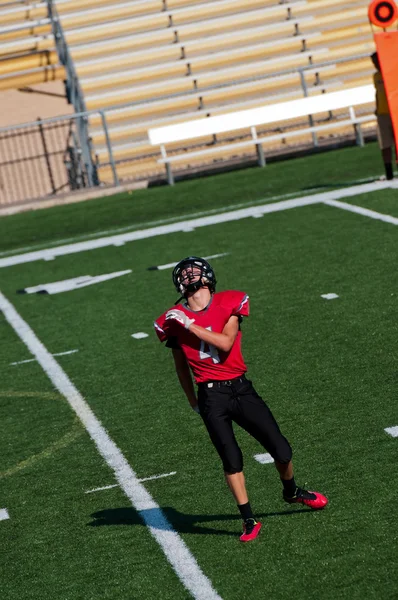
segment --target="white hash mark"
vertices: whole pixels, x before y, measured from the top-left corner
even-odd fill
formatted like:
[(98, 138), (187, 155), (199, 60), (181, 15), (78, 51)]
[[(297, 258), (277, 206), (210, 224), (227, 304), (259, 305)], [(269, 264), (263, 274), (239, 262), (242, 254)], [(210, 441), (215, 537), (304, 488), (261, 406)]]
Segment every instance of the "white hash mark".
[(262, 454), (258, 454), (254, 455), (255, 460), (261, 464), (270, 464), (274, 462), (274, 460), (270, 454), (268, 453), (264, 453)]
[(5, 509), (0, 509), (0, 520), (6, 520), (10, 518), (7, 509), (3, 508)]
[(394, 426), (394, 427), (385, 428), (384, 431), (388, 434), (393, 437), (398, 437), (398, 426)]

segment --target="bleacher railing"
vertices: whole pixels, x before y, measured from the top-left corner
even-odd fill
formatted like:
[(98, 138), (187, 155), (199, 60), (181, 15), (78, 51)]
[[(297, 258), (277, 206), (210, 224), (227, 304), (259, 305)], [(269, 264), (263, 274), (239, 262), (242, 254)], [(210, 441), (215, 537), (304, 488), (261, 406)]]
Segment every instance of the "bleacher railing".
[(84, 97), (70, 52), (69, 51), (59, 16), (55, 4), (52, 0), (47, 0), (48, 15), (51, 20), (52, 29), (59, 59), (65, 68), (67, 78), (66, 83), (68, 100), (74, 107), (76, 113), (74, 116), (77, 128), (78, 138), (78, 143), (75, 149), (76, 154), (81, 154), (81, 158), (84, 163), (84, 170), (86, 174), (86, 183), (90, 187), (98, 184), (98, 178), (89, 136), (85, 102)]
[[(106, 164), (113, 164), (114, 184), (119, 185), (109, 138), (107, 134), (105, 117), (101, 111), (92, 113), (86, 112), (41, 120), (10, 127), (0, 128), (0, 206), (18, 203), (28, 200), (48, 197), (99, 185), (98, 178), (94, 180), (90, 162), (85, 158), (83, 150), (85, 138), (82, 134), (82, 123), (87, 124), (89, 115), (96, 114), (103, 118), (104, 132), (108, 146), (108, 159)], [(97, 166), (93, 155), (92, 163), (96, 171)]]
[(56, 195), (89, 186), (89, 175), (80, 148), (81, 133), (79, 129), (79, 116), (72, 115), (65, 118), (41, 120), (36, 122), (5, 129), (0, 131), (0, 205), (15, 203), (29, 199)]
[[(38, 198), (51, 196), (87, 187), (93, 187), (100, 184), (97, 173), (101, 167), (108, 167), (112, 170), (113, 185), (119, 185), (118, 166), (132, 164), (141, 157), (134, 156), (115, 161), (112, 131), (108, 129), (107, 115), (111, 112), (140, 105), (143, 101), (138, 101), (110, 106), (101, 110), (86, 111), (83, 97), (73, 63), (52, 0), (49, 4), (53, 11), (53, 26), (61, 58), (64, 62), (68, 75), (70, 97), (77, 112), (71, 115), (27, 123), (16, 126), (0, 128), (0, 206)], [(271, 75), (256, 76), (187, 92), (198, 97), (202, 91), (220, 89), (224, 87), (296, 73), (304, 98), (314, 85), (307, 82), (306, 71), (315, 72), (315, 84), (322, 87), (322, 81), (316, 72), (326, 66), (355, 61), (368, 57), (367, 53), (348, 58), (314, 64), (299, 68), (280, 71)], [(96, 155), (89, 136), (89, 117), (100, 116), (102, 132), (105, 140), (108, 156), (100, 161)], [(149, 104), (164, 99), (176, 98), (182, 94), (176, 94), (153, 98), (144, 101)], [(314, 131), (312, 137), (312, 144), (315, 149), (319, 143)], [(309, 129), (315, 122), (310, 116)], [(158, 159), (160, 154), (156, 150), (153, 155)], [(203, 112), (213, 112), (204, 106)], [(273, 100), (271, 95), (267, 101)], [(185, 115), (181, 115), (182, 122)], [(331, 143), (335, 145), (335, 139)]]

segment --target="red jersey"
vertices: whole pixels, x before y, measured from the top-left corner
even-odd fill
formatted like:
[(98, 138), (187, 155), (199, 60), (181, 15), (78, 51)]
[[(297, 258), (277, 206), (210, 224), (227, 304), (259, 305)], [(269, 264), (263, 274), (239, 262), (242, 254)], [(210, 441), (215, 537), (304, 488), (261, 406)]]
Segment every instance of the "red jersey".
[[(216, 380), (226, 380), (241, 376), (247, 369), (241, 351), (241, 331), (239, 331), (230, 352), (224, 352), (204, 342), (173, 319), (166, 320), (166, 311), (154, 322), (155, 330), (161, 342), (169, 341), (171, 347), (178, 347), (183, 351), (197, 383)], [(195, 323), (214, 332), (221, 333), (232, 314), (239, 317), (249, 316), (249, 296), (243, 292), (237, 291), (225, 291), (213, 294), (207, 307), (201, 311), (192, 311), (186, 303), (173, 307), (181, 310), (191, 318), (195, 318)]]

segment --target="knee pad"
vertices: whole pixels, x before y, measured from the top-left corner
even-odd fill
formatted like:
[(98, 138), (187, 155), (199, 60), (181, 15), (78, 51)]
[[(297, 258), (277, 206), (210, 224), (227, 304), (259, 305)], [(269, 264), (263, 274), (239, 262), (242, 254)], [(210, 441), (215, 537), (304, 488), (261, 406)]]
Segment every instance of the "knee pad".
[(274, 460), (282, 464), (288, 464), (292, 459), (292, 450), (290, 444), (285, 439), (285, 444), (284, 444), (277, 448), (277, 451), (275, 456), (273, 456)]
[(223, 468), (225, 476), (226, 475), (233, 475), (237, 473), (239, 473), (243, 471), (243, 465), (242, 463), (242, 467), (236, 468), (231, 468), (230, 466), (223, 464)]
[(226, 452), (222, 458), (224, 472), (228, 474), (234, 474), (243, 471), (243, 457), (241, 451), (237, 452)]

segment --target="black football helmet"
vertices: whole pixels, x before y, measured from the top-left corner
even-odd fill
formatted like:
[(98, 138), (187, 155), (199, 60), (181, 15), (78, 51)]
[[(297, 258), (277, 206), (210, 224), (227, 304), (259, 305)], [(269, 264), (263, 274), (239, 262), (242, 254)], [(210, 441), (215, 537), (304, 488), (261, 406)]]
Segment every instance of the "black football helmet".
[[(173, 270), (172, 277), (173, 283), (176, 288), (177, 292), (183, 296), (188, 292), (194, 292), (203, 287), (208, 287), (211, 293), (215, 292), (216, 286), (216, 279), (215, 274), (210, 264), (204, 259), (199, 257), (191, 256), (179, 261)], [(193, 270), (194, 268), (202, 270), (198, 281), (182, 284), (182, 271), (188, 270), (188, 278), (193, 280), (198, 275), (194, 275)], [(191, 269), (191, 276), (189, 273), (189, 269)]]

